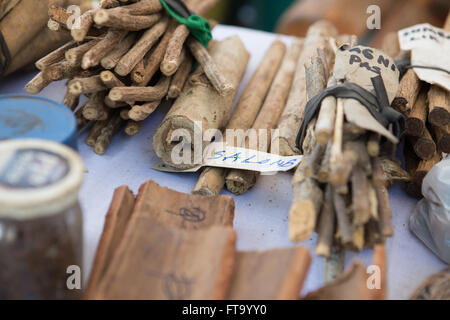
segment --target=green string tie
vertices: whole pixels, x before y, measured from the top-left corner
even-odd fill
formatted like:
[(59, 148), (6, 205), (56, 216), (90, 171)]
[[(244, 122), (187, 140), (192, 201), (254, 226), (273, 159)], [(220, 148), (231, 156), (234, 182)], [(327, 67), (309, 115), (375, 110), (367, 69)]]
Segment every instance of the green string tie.
[(186, 25), (189, 30), (194, 37), (206, 48), (208, 44), (212, 39), (210, 24), (208, 20), (202, 17), (195, 14), (192, 14), (187, 18), (182, 17), (179, 13), (175, 11), (167, 4), (165, 0), (159, 0), (168, 13), (176, 20), (180, 23)]

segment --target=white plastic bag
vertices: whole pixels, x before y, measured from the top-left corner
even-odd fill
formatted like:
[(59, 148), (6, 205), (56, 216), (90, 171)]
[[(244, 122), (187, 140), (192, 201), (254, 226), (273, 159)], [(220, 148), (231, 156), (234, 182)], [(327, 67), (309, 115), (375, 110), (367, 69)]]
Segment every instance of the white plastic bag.
[(423, 182), (422, 189), (422, 193), (424, 197), (417, 205), (411, 214), (409, 226), (411, 231), (430, 249), (440, 258), (445, 262), (450, 264), (450, 157), (448, 157), (436, 165), (432, 169), (426, 176)]

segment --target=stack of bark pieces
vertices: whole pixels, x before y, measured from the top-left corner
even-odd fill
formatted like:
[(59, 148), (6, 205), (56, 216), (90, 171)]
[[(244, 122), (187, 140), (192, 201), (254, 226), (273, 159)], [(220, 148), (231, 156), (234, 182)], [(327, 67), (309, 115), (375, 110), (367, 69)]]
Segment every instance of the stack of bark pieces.
[[(405, 157), (405, 166), (411, 177), (411, 181), (406, 184), (406, 190), (409, 195), (418, 198), (422, 198), (422, 194), (421, 189), (423, 180), (426, 175), (438, 162), (442, 160), (444, 154), (450, 153), (450, 92), (436, 85), (430, 85), (420, 80), (417, 76), (413, 69), (408, 69), (401, 80), (399, 90), (397, 96), (393, 102), (392, 106), (407, 117), (405, 134), (407, 136), (404, 153)], [(385, 46), (393, 48), (398, 47), (398, 37), (395, 35), (385, 40)], [(443, 29), (450, 31), (450, 14)], [(399, 56), (405, 55), (399, 52)]]
[[(138, 133), (143, 121), (156, 109), (163, 99), (174, 99), (178, 97), (189, 75), (195, 59), (200, 63), (200, 68), (220, 94), (227, 94), (230, 90), (229, 83), (217, 69), (206, 48), (190, 34), (188, 28), (169, 17), (159, 0), (128, 1), (124, 0), (102, 0), (99, 7), (83, 13), (78, 20), (73, 18), (73, 14), (62, 7), (53, 6), (49, 10), (48, 27), (58, 33), (70, 33), (73, 39), (58, 49), (36, 62), (36, 66), (42, 71), (25, 86), (28, 92), (36, 94), (52, 82), (64, 79), (71, 79), (67, 85), (67, 90), (63, 103), (75, 112), (80, 128), (90, 121), (95, 122), (86, 141), (88, 145), (93, 146), (96, 153), (103, 154), (114, 136), (125, 123), (125, 134), (134, 135)], [(204, 15), (218, 0), (189, 0), (186, 5), (199, 15)], [(80, 95), (88, 96), (88, 103), (78, 107)]]
[[(136, 199), (126, 185), (116, 189), (108, 211), (84, 298), (89, 299), (168, 299), (197, 300), (214, 299), (249, 300), (298, 299), (311, 261), (308, 248), (298, 247), (265, 251), (248, 251), (236, 252), (236, 235), (233, 228), (234, 202), (230, 196), (206, 197), (181, 193), (160, 186), (151, 180), (142, 185)], [(306, 299), (380, 299), (385, 297), (386, 288), (385, 277), (385, 254), (383, 246), (375, 251), (373, 263), (381, 267), (382, 287), (372, 291), (368, 291), (366, 269), (361, 263), (355, 263), (346, 274), (324, 287), (308, 295)]]
[(298, 297), (310, 263), (309, 251), (303, 247), (273, 250), (264, 252), (236, 252), (235, 244), (236, 236), (233, 228), (234, 202), (230, 196), (203, 197), (195, 195), (183, 194), (160, 186), (151, 180), (142, 185), (136, 200), (127, 187), (121, 187), (116, 190), (106, 218), (104, 229), (97, 251), (85, 298), (90, 299), (283, 299), (294, 299)]

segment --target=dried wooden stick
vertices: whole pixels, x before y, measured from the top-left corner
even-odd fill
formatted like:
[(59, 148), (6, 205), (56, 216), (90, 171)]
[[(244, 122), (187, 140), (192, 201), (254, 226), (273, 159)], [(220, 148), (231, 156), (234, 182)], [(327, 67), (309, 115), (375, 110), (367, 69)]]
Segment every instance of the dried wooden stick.
[(341, 241), (343, 245), (350, 245), (353, 241), (353, 232), (346, 205), (344, 197), (334, 190), (332, 191), (333, 196), (333, 200), (334, 206), (336, 212), (338, 229)]
[(85, 119), (83, 115), (82, 114), (82, 108), (79, 108), (75, 113), (76, 120), (77, 124), (77, 131), (79, 132), (85, 128), (88, 125), (89, 121), (90, 120)]
[(71, 93), (70, 92), (68, 88), (67, 88), (65, 96), (63, 99), (62, 103), (68, 107), (73, 111), (76, 109), (79, 103), (79, 95), (74, 95)]
[(191, 71), (193, 64), (193, 57), (188, 53), (180, 66), (176, 72), (173, 76), (171, 84), (168, 91), (167, 97), (170, 99), (174, 99), (178, 98), (184, 87), (186, 81)]
[(25, 87), (27, 92), (31, 94), (37, 94), (40, 92), (52, 82), (53, 81), (45, 77), (44, 76), (43, 72), (41, 71), (30, 81), (27, 83)]
[[(328, 143), (331, 139), (333, 135), (333, 131), (334, 127), (336, 112), (336, 98), (332, 96), (327, 96), (321, 103), (315, 127), (315, 138), (317, 142), (324, 145)], [(333, 86), (337, 83), (333, 76), (328, 81), (327, 87)]]
[(317, 55), (317, 49), (322, 48), (327, 56), (329, 55), (333, 56), (334, 52), (331, 49), (327, 38), (335, 36), (337, 33), (335, 27), (326, 22), (320, 21), (315, 23), (309, 28), (308, 33), (304, 41), (304, 48), (298, 60), (294, 79), (286, 106), (281, 117), (278, 125), (279, 131), (279, 136), (274, 137), (278, 142), (280, 155), (289, 156), (299, 154), (300, 150), (296, 146), (296, 140), (299, 129), (304, 116), (304, 109), (307, 100), (305, 83), (305, 70), (304, 66), (313, 56)]
[(44, 77), (52, 81), (58, 81), (64, 79), (71, 78), (77, 75), (80, 71), (81, 70), (79, 66), (75, 66), (71, 65), (68, 61), (64, 60), (61, 61), (56, 63), (46, 68), (42, 71)]
[(100, 78), (104, 84), (107, 88), (121, 87), (125, 87), (125, 84), (119, 79), (116, 76), (113, 72), (109, 71), (102, 71), (100, 74)]
[(76, 28), (72, 28), (71, 30), (71, 34), (73, 38), (76, 42), (80, 42), (84, 40), (94, 22), (93, 18), (96, 11), (95, 9), (91, 9), (82, 14), (79, 18), (79, 26)]
[(160, 99), (159, 101), (155, 101), (151, 102), (141, 105), (134, 105), (128, 113), (129, 118), (135, 121), (142, 121), (149, 117), (148, 116), (152, 114), (160, 104)]
[(116, 8), (114, 7), (118, 7), (122, 4), (117, 0), (101, 0), (100, 5), (99, 3), (99, 8), (105, 9)]
[(418, 165), (415, 171), (414, 172), (413, 178), (413, 182), (417, 185), (421, 187), (424, 179), (426, 175), (437, 163), (441, 161), (441, 156), (436, 152), (431, 159), (427, 160), (421, 160)]
[(376, 196), (377, 194), (378, 207), (378, 211), (380, 223), (381, 231), (382, 235), (386, 237), (390, 237), (393, 235), (392, 218), (392, 212), (390, 208), (389, 197), (386, 187), (382, 186), (375, 186)]
[(331, 174), (329, 178), (331, 184), (336, 187), (344, 185), (349, 181), (350, 174), (353, 168), (363, 156), (367, 157), (367, 150), (364, 144), (360, 141), (350, 141), (345, 144), (345, 148), (343, 153), (341, 157), (339, 157), (337, 161), (331, 163)]
[(41, 71), (53, 64), (59, 62), (64, 59), (65, 55), (65, 52), (69, 49), (73, 48), (76, 44), (77, 43), (73, 41), (69, 41), (64, 45), (57, 49), (51, 52), (37, 61), (36, 61), (35, 65), (37, 69), (41, 70)]
[(109, 117), (110, 109), (106, 107), (104, 103), (104, 100), (106, 93), (102, 91), (101, 92), (97, 92), (92, 95), (89, 100), (83, 108), (83, 115), (86, 119), (91, 120), (105, 120)]
[(450, 123), (450, 93), (444, 89), (437, 86), (432, 86), (428, 92), (429, 109), (428, 120), (431, 124), (438, 126), (444, 126)]
[[(131, 4), (111, 9), (109, 10), (114, 11), (116, 11), (120, 13), (123, 13), (133, 15), (147, 15), (156, 13), (162, 11), (163, 9), (162, 5), (159, 0), (142, 0)], [(121, 0), (121, 2), (130, 2), (128, 1), (123, 1)]]
[(164, 98), (168, 91), (171, 79), (170, 77), (162, 76), (158, 83), (153, 87), (116, 87), (112, 89), (109, 94), (110, 99), (114, 101), (159, 101)]
[[(264, 99), (274, 78), (282, 60), (286, 49), (284, 44), (281, 41), (277, 40), (273, 42), (255, 71), (241, 96), (230, 120), (227, 125), (227, 130), (241, 130), (246, 131), (251, 127), (262, 105)], [(210, 195), (216, 195), (220, 193), (225, 183), (225, 174), (227, 170), (220, 168), (207, 168), (201, 174), (192, 192), (195, 194)], [(224, 139), (229, 145), (242, 146), (245, 141), (235, 141), (235, 137), (227, 137), (226, 130)], [(287, 54), (285, 60), (289, 57), (295, 59), (299, 52), (298, 47), (294, 44)], [(289, 81), (288, 75), (284, 80)], [(251, 182), (252, 177), (246, 180)]]
[(320, 167), (318, 170), (317, 175), (317, 179), (320, 183), (324, 183), (329, 182), (330, 168), (331, 145), (332, 146), (331, 140), (327, 145), (326, 149), (321, 162)]
[(136, 33), (129, 33), (126, 37), (119, 42), (114, 49), (111, 50), (106, 56), (102, 58), (100, 64), (101, 62), (102, 67), (106, 69), (111, 69), (115, 68), (120, 59), (125, 54), (126, 54), (131, 47), (135, 42), (136, 37)]
[(129, 136), (133, 136), (139, 133), (140, 131), (140, 129), (143, 123), (143, 121), (140, 121), (128, 120), (125, 127), (124, 132)]
[(333, 239), (335, 228), (335, 213), (333, 203), (333, 199), (330, 185), (327, 185), (324, 197), (324, 201), (319, 218), (317, 230), (318, 236), (317, 242), (315, 250), (316, 255), (320, 256), (329, 257), (331, 252), (331, 248), (333, 243)]
[(115, 68), (115, 72), (121, 76), (125, 76), (129, 74), (139, 61), (143, 59), (145, 55), (162, 35), (166, 31), (168, 24), (168, 18), (164, 17), (150, 29), (145, 32), (138, 41), (119, 61)]
[(422, 84), (413, 69), (409, 69), (405, 74), (401, 80), (399, 86), (396, 96), (392, 103), (392, 107), (406, 116), (409, 116), (411, 110), (415, 103), (420, 90)]
[(101, 9), (96, 12), (94, 19), (95, 23), (100, 26), (114, 28), (131, 31), (137, 31), (150, 28), (157, 22), (161, 19), (162, 15), (158, 13), (150, 15), (131, 15), (121, 11), (115, 10), (111, 10)]
[[(179, 65), (180, 61), (180, 57), (184, 44), (190, 33), (189, 29), (183, 24), (179, 24), (176, 28), (168, 41), (167, 50), (161, 63), (161, 72), (166, 75), (171, 75), (175, 73)], [(198, 15), (202, 16), (217, 3), (217, 0), (205, 0), (195, 4), (197, 8), (190, 8)], [(189, 2), (187, 7), (191, 7)]]
[(414, 105), (411, 110), (411, 112), (406, 120), (406, 126), (405, 133), (412, 136), (420, 137), (424, 134), (427, 117), (427, 96), (426, 91), (422, 90), (418, 97)]
[(93, 39), (76, 47), (69, 49), (65, 52), (65, 57), (66, 59), (71, 65), (76, 66), (80, 66), (84, 55), (87, 52), (97, 44), (101, 39)]
[(352, 207), (353, 217), (352, 224), (355, 226), (364, 226), (368, 221), (370, 217), (370, 205), (369, 196), (368, 181), (366, 173), (363, 169), (358, 166), (356, 166), (353, 170), (351, 178), (352, 188)]
[(436, 143), (439, 151), (442, 152), (449, 154), (450, 152), (450, 123), (445, 126), (432, 126), (435, 138)]
[(94, 147), (97, 140), (97, 139), (101, 133), (101, 132), (106, 126), (108, 122), (108, 120), (102, 120), (98, 121), (95, 121), (95, 123), (90, 130), (88, 135), (85, 140), (85, 143), (89, 146)]
[(142, 71), (136, 68), (133, 71), (131, 75), (133, 82), (141, 86), (146, 86), (159, 69), (169, 40), (170, 39), (176, 25), (173, 20), (169, 25), (164, 35), (154, 50), (148, 53), (146, 57), (142, 61), (144, 68)]
[(90, 49), (84, 54), (81, 65), (83, 69), (87, 69), (99, 65), (102, 58), (109, 52), (127, 35), (127, 31), (112, 29), (110, 29), (107, 33), (105, 37), (97, 43)]
[(220, 69), (213, 60), (209, 54), (206, 48), (196, 39), (192, 37), (188, 39), (187, 44), (192, 54), (195, 58), (200, 64), (203, 68), (205, 74), (213, 86), (220, 94), (225, 96), (228, 95), (236, 90), (229, 81), (225, 78)]
[(91, 77), (81, 78), (75, 78), (69, 81), (68, 85), (69, 89), (72, 94), (77, 95), (92, 93), (102, 91), (107, 89), (107, 88), (102, 81), (99, 74)]
[(103, 155), (110, 144), (113, 138), (116, 133), (120, 128), (123, 123), (123, 121), (120, 117), (119, 113), (115, 113), (109, 120), (107, 125), (102, 129), (101, 133), (98, 137), (94, 146), (94, 152), (100, 155)]
[(55, 6), (57, 5), (51, 5), (48, 10), (48, 14), (50, 19), (64, 26), (67, 26), (67, 22), (72, 15), (72, 13), (67, 12), (66, 8)]
[[(172, 131), (180, 128), (185, 129), (193, 138), (196, 121), (201, 121), (204, 130), (213, 129), (223, 129), (228, 121), (231, 110), (232, 103), (235, 93), (228, 96), (221, 96), (209, 83), (197, 84), (193, 84), (188, 81), (180, 97), (176, 100), (171, 109), (164, 119), (153, 137), (153, 148), (158, 156), (165, 164), (179, 168), (191, 168), (196, 165), (194, 159), (194, 154), (191, 154), (191, 163), (176, 163), (172, 162), (172, 150), (177, 144), (172, 137)], [(221, 70), (226, 78), (232, 83), (234, 88), (237, 88), (241, 80), (248, 62), (249, 55), (242, 42), (237, 35), (220, 42), (212, 48), (211, 54), (215, 62), (221, 66)], [(205, 141), (203, 143), (205, 148), (209, 142)], [(195, 104), (195, 108), (191, 107)]]

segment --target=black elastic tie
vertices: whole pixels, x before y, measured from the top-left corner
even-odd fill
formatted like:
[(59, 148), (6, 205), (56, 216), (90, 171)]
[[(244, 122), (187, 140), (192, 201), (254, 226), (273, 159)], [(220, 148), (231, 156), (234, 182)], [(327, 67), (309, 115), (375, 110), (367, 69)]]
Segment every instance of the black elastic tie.
[(1, 31), (0, 32), (0, 44), (2, 51), (4, 55), (5, 60), (4, 65), (1, 60), (0, 58), (0, 76), (1, 76), (5, 73), (9, 66), (11, 61), (11, 57), (10, 52), (3, 35)]
[(379, 75), (370, 79), (371, 80), (375, 90), (375, 95), (356, 84), (349, 82), (331, 87), (326, 89), (308, 101), (306, 105), (306, 109), (304, 119), (301, 125), (296, 141), (297, 148), (302, 151), (302, 142), (306, 134), (306, 130), (309, 123), (318, 113), (322, 100), (329, 96), (333, 96), (337, 98), (354, 99), (360, 102), (380, 124), (387, 128), (389, 124), (393, 124), (393, 134), (399, 138), (405, 126), (405, 117), (399, 112), (390, 107), (386, 91), (382, 77)]

